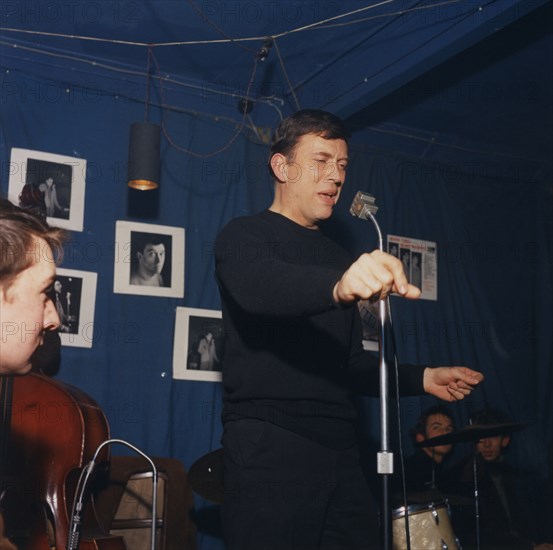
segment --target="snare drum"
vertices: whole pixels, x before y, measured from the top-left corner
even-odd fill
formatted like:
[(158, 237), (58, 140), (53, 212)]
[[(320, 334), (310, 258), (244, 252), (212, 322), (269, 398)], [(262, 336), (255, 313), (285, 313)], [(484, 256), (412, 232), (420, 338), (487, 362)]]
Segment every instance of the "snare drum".
[[(460, 550), (459, 542), (453, 531), (450, 519), (448, 506), (446, 502), (441, 502), (412, 505), (407, 507), (407, 513), (409, 525), (411, 550)], [(392, 515), (393, 541), (394, 550), (407, 550), (406, 522), (405, 518), (406, 514), (405, 506), (394, 510)]]

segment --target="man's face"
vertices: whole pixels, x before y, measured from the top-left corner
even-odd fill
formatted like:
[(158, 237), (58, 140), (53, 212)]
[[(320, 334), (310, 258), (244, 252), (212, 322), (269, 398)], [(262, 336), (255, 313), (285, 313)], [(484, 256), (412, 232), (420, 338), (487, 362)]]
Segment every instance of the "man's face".
[(46, 293), (53, 283), (55, 272), (55, 264), (52, 258), (50, 249), (45, 241), (41, 239), (37, 239), (34, 244), (33, 252), (33, 263), (16, 277), (12, 284), (8, 288), (0, 287), (0, 374), (23, 374), (29, 371), (31, 367), (30, 358), (38, 346), (42, 344), (44, 331), (57, 329), (61, 323), (55, 307)]
[(477, 453), (479, 453), (485, 461), (492, 462), (498, 459), (501, 455), (503, 450), (509, 443), (509, 437), (500, 435), (486, 438), (479, 440), (476, 446)]
[(333, 209), (338, 200), (345, 179), (348, 156), (348, 150), (346, 142), (341, 139), (325, 139), (312, 133), (301, 136), (293, 152), (286, 159), (283, 174), (283, 210), (279, 213), (306, 227), (313, 228), (321, 221), (328, 219), (332, 214)]
[(164, 244), (146, 244), (142, 253), (138, 252), (138, 259), (142, 268), (152, 275), (156, 273), (161, 273), (165, 259), (165, 248)]
[[(442, 414), (433, 414), (428, 417), (426, 423), (426, 438), (420, 434), (420, 441), (444, 435), (454, 431), (453, 421), (447, 416)], [(426, 448), (433, 454), (447, 455), (452, 449), (453, 445), (449, 444), (450, 445), (442, 445), (430, 448)]]
[(55, 292), (59, 294), (62, 290), (62, 285), (60, 281), (58, 280), (56, 280), (54, 284), (54, 288)]

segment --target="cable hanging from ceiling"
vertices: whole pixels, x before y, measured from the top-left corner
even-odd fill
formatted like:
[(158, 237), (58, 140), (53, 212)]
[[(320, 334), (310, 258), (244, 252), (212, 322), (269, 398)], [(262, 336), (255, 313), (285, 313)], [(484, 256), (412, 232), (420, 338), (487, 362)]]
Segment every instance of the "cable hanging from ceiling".
[(453, 22), (445, 29), (441, 31), (424, 42), (411, 49), (402, 56), (394, 60), (384, 67), (379, 68), (375, 73), (364, 77), (361, 81), (352, 86), (339, 95), (334, 96), (321, 105), (322, 108), (329, 104), (338, 100), (358, 88), (367, 84), (371, 79), (380, 74), (387, 69), (402, 61), (415, 52), (423, 48), (440, 36), (449, 33), (453, 28), (472, 16), (482, 8), (478, 4), (475, 7), (461, 18), (458, 19)]
[[(325, 29), (334, 26), (352, 25), (366, 20), (407, 14), (412, 12), (460, 2), (460, 0), (449, 0), (377, 15), (369, 17), (365, 17), (341, 23), (333, 23), (336, 21), (375, 9), (395, 2), (398, 0), (384, 0), (375, 4), (367, 5), (357, 9), (286, 31), (272, 35), (272, 39), (275, 44), (275, 48), (283, 74), (285, 78), (296, 108), (299, 109), (299, 102), (295, 90), (304, 85), (308, 80), (293, 86), (284, 65), (283, 59), (275, 40), (291, 34), (311, 30)], [(9, 32), (24, 33), (77, 40), (105, 42), (122, 45), (131, 45), (139, 47), (156, 48), (167, 46), (179, 46), (201, 44), (231, 43), (251, 53), (256, 52), (240, 43), (253, 40), (258, 41), (266, 40), (267, 37), (249, 37), (233, 38), (228, 36), (223, 29), (208, 19), (197, 6), (193, 0), (187, 0), (190, 5), (200, 16), (204, 22), (214, 28), (224, 38), (217, 40), (170, 42), (160, 43), (147, 43), (77, 35), (70, 35), (22, 29), (0, 28), (0, 30)], [(108, 70), (117, 70), (124, 73), (126, 69), (116, 69), (106, 64), (71, 56), (67, 56), (64, 58), (85, 63)], [(280, 101), (281, 105), (284, 103), (281, 98), (271, 97), (265, 101), (261, 98), (254, 98), (247, 96), (245, 100), (251, 102), (265, 102), (274, 108), (271, 100)], [(182, 82), (166, 77), (164, 81), (193, 89), (194, 85)], [(237, 97), (236, 93), (217, 90), (217, 94)], [(56, 53), (44, 51), (45, 55), (64, 56)], [(203, 94), (206, 90), (205, 86), (196, 86)], [(127, 74), (139, 75), (139, 72), (127, 70)], [(14, 43), (10, 45), (17, 47)]]
[[(373, 19), (403, 15), (422, 10), (459, 2), (462, 0), (447, 0), (430, 4), (372, 16), (339, 23), (335, 23), (335, 21), (363, 13), (395, 2), (398, 0), (384, 0), (375, 4), (372, 4), (306, 25), (275, 34), (271, 36), (285, 80), (297, 110), (300, 108), (296, 90), (303, 86), (313, 78), (313, 74), (307, 79), (293, 86), (287, 73), (281, 53), (276, 40), (291, 34), (311, 30), (325, 29), (335, 26), (347, 26)], [(55, 37), (97, 41), (123, 45), (131, 45), (150, 48), (157, 48), (167, 46), (180, 46), (200, 44), (232, 43), (248, 52), (256, 54), (253, 50), (240, 43), (253, 40), (258, 41), (266, 40), (268, 37), (249, 37), (233, 38), (227, 35), (224, 30), (207, 18), (193, 0), (187, 0), (191, 7), (197, 12), (204, 22), (216, 30), (224, 38), (216, 40), (147, 43), (83, 36), (18, 29), (0, 28), (0, 30), (19, 32)], [(265, 103), (278, 110), (272, 101), (279, 101), (283, 106), (284, 100), (273, 96), (269, 98), (258, 97), (254, 98), (249, 97), (249, 93), (242, 101), (258, 103)], [(115, 69), (105, 64), (70, 56), (66, 58), (82, 62), (109, 70), (119, 70), (123, 73), (124, 69)], [(164, 81), (192, 89), (199, 88), (203, 94), (206, 90), (205, 86), (201, 87), (171, 79), (167, 76)], [(242, 95), (217, 89), (216, 94), (234, 97)], [(128, 71), (127, 74), (141, 74), (134, 71)], [(331, 62), (320, 70), (326, 70)], [(60, 55), (54, 53), (50, 55)]]
[[(457, 3), (461, 0), (448, 0), (431, 4), (373, 16), (361, 18), (346, 22), (336, 23), (338, 20), (391, 4), (396, 0), (386, 0), (309, 24), (276, 34), (270, 37), (253, 37), (233, 38), (227, 35), (224, 30), (206, 17), (193, 0), (187, 0), (189, 5), (197, 12), (204, 22), (216, 30), (223, 38), (218, 40), (152, 43), (145, 43), (52, 33), (15, 29), (0, 29), (1, 30), (75, 39), (107, 42), (115, 44), (148, 47), (147, 94), (145, 106), (146, 111), (149, 101), (149, 94), (150, 76), (158, 81), (160, 88), (160, 106), (162, 110), (162, 128), (163, 134), (171, 145), (181, 151), (204, 158), (215, 155), (223, 151), (231, 145), (242, 131), (246, 122), (246, 118), (250, 122), (252, 130), (260, 137), (250, 115), (252, 102), (262, 101), (262, 98), (251, 98), (250, 93), (255, 77), (259, 60), (263, 61), (266, 56), (259, 53), (267, 50), (267, 40), (270, 40), (269, 50), (274, 44), (280, 66), (296, 108), (300, 110), (300, 104), (295, 90), (306, 83), (293, 86), (286, 70), (283, 58), (277, 43), (277, 39), (295, 33), (332, 27), (351, 25), (371, 19), (402, 15), (418, 10), (431, 8), (448, 4)], [(153, 47), (178, 46), (197, 44), (212, 44), (216, 43), (230, 43), (254, 55), (254, 61), (250, 78), (244, 94), (237, 94), (233, 92), (221, 92), (224, 94), (239, 98), (239, 110), (242, 115), (236, 132), (224, 146), (210, 153), (204, 154), (197, 153), (181, 147), (176, 144), (169, 134), (165, 123), (167, 111), (169, 107), (165, 101), (164, 84), (168, 82), (182, 86), (189, 85), (161, 75), (159, 64), (153, 53)], [(140, 75), (140, 71), (126, 71), (122, 69), (116, 69), (108, 65), (72, 56), (65, 57), (109, 70), (119, 70), (128, 74)], [(260, 50), (256, 51), (243, 45), (241, 41), (264, 40), (263, 45)], [(150, 58), (156, 63), (157, 75), (150, 75)], [(272, 101), (276, 100), (284, 103), (282, 99), (272, 97), (266, 102), (273, 107)], [(206, 91), (205, 87), (196, 87), (201, 88), (202, 94)], [(52, 53), (51, 55), (61, 56), (60, 54)]]
[[(164, 42), (145, 42), (129, 41), (71, 34), (58, 33), (6, 27), (0, 27), (0, 32), (24, 33), (34, 35), (77, 40), (102, 42), (106, 43), (142, 47), (155, 47), (155, 48), (176, 46), (207, 45), (233, 43), (241, 47), (241, 42), (257, 42), (265, 40), (266, 36), (252, 36), (233, 38), (229, 37), (207, 40), (195, 40)], [(278, 33), (270, 34), (275, 39), (282, 38), (288, 35), (300, 32), (315, 30), (324, 30), (336, 26), (349, 26), (368, 21), (377, 19), (407, 15), (417, 11), (432, 9), (446, 5), (460, 3), (464, 0), (447, 0), (424, 5), (357, 19), (341, 23), (329, 23), (336, 20), (352, 16), (399, 0), (385, 0), (377, 4), (373, 4), (306, 25)], [(248, 49), (252, 54), (255, 50)]]
[[(249, 115), (251, 108), (251, 103), (248, 99), (255, 77), (257, 71), (258, 63), (266, 59), (274, 43), (273, 37), (265, 37), (262, 45), (260, 49), (256, 51), (245, 47), (237, 43), (228, 36), (225, 31), (210, 21), (199, 9), (193, 0), (188, 0), (188, 2), (199, 14), (202, 18), (202, 20), (214, 28), (219, 33), (236, 45), (253, 54), (253, 65), (251, 74), (245, 92), (245, 98), (241, 97), (238, 103), (238, 108), (242, 115), (240, 122), (236, 130), (229, 140), (221, 147), (208, 153), (199, 153), (178, 145), (170, 134), (167, 127), (166, 121), (167, 111), (164, 107), (165, 104), (163, 82), (163, 78), (159, 78), (160, 95), (162, 110), (161, 130), (164, 136), (172, 147), (180, 151), (199, 158), (208, 158), (217, 155), (224, 151), (233, 144), (242, 132), (247, 118), (249, 120), (252, 128), (259, 138), (259, 134)], [(148, 60), (153, 59), (159, 74), (160, 69), (159, 64), (150, 47)], [(297, 97), (295, 99), (298, 106)], [(284, 69), (282, 60), (281, 64)]]
[[(230, 97), (236, 99), (243, 97), (250, 102), (264, 104), (276, 110), (281, 119), (283, 114), (274, 102), (284, 105), (284, 100), (276, 96), (256, 97), (246, 96), (233, 91), (227, 91), (220, 88), (216, 90), (204, 85), (201, 86), (196, 84), (181, 81), (166, 74), (162, 77), (152, 73), (150, 76), (152, 80), (159, 80), (161, 77), (167, 83), (203, 94), (208, 93), (215, 95)], [(146, 78), (146, 73), (142, 70), (127, 69), (72, 55), (50, 52), (43, 49), (15, 44), (0, 39), (0, 44), (18, 50), (74, 62), (115, 73), (140, 78)], [(178, 112), (185, 112), (191, 114), (202, 114), (209, 117), (210, 113), (201, 113), (195, 110), (189, 110), (170, 105), (165, 105), (165, 107)], [(212, 118), (224, 119), (225, 117), (218, 116)], [(155, 106), (160, 106), (153, 102), (151, 104)], [(120, 91), (118, 95), (125, 96)], [(75, 72), (79, 69), (73, 69)], [(134, 99), (129, 96), (128, 99)]]
[[(203, 154), (191, 150), (178, 145), (169, 133), (166, 122), (167, 110), (164, 106), (165, 104), (163, 82), (163, 78), (159, 79), (162, 114), (161, 128), (164, 136), (170, 145), (177, 150), (199, 158), (208, 158), (216, 155), (222, 152), (232, 145), (242, 132), (245, 125), (248, 105), (247, 101), (243, 104), (242, 115), (239, 125), (232, 137), (221, 147), (211, 152)], [(250, 78), (246, 90), (246, 96), (249, 96), (250, 91), (254, 81), (258, 63), (258, 59), (254, 56), (254, 61)], [(154, 55), (153, 60), (159, 70), (159, 66)]]

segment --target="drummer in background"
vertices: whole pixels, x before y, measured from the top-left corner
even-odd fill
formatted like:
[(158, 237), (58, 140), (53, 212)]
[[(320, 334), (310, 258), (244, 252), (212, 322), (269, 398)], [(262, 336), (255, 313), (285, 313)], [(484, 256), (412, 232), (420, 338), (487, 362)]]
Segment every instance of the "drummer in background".
[[(453, 449), (453, 444), (442, 445), (434, 447), (423, 447), (419, 445), (426, 440), (453, 432), (455, 428), (453, 417), (446, 407), (439, 405), (427, 409), (419, 418), (415, 426), (411, 432), (416, 448), (415, 452), (405, 461), (405, 487), (408, 499), (416, 493), (416, 502), (433, 502), (444, 498), (446, 493), (453, 484), (455, 478), (447, 462)], [(401, 481), (396, 473), (394, 493), (396, 497), (401, 490)]]
[[(471, 525), (462, 532), (457, 524), (456, 533), (463, 543), (463, 549), (479, 548), (483, 550), (510, 549), (524, 550), (528, 549), (553, 550), (553, 544), (535, 544), (531, 539), (528, 526), (523, 524), (524, 512), (517, 488), (517, 483), (520, 472), (506, 461), (504, 455), (511, 441), (510, 431), (483, 438), (475, 443), (475, 455), (466, 459), (461, 471), (461, 478), (462, 489), (468, 494), (474, 494), (474, 480), (475, 460), (477, 474), (480, 544), (476, 544), (475, 527)], [(481, 426), (514, 425), (509, 417), (500, 409), (484, 409), (473, 414), (472, 425)]]

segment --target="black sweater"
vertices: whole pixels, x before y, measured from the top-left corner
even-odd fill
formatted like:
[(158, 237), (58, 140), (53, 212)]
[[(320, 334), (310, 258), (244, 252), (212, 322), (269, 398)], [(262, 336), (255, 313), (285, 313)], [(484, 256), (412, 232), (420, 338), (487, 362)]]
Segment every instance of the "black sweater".
[[(224, 407), (223, 421), (241, 418), (256, 418), (266, 420), (334, 448), (347, 448), (355, 443), (356, 410), (353, 393), (378, 396), (378, 360), (374, 355), (363, 350), (361, 320), (356, 306), (341, 307), (332, 300), (333, 287), (352, 262), (347, 253), (319, 230), (305, 228), (283, 216), (269, 210), (256, 215), (232, 220), (220, 233), (215, 246), (217, 282), (220, 288), (225, 336), (225, 354), (223, 364)], [(402, 365), (400, 369), (400, 391), (404, 394), (422, 394), (422, 367)]]

